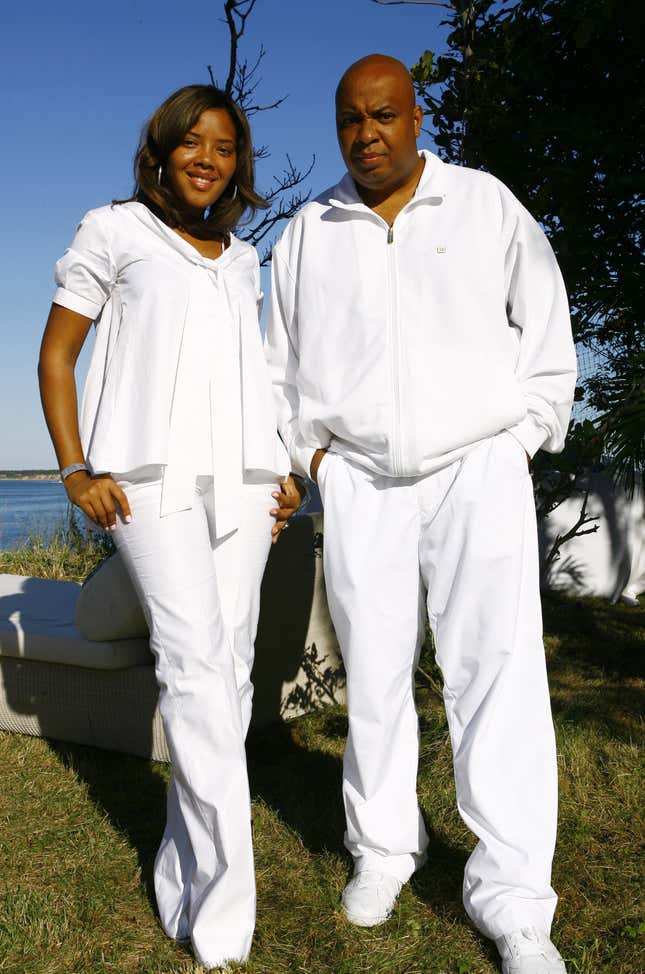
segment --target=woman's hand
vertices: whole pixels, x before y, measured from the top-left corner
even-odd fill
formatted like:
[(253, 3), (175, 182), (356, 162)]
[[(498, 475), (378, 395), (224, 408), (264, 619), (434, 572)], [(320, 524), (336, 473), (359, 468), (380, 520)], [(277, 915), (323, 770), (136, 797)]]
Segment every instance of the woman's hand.
[(64, 485), (70, 501), (78, 507), (98, 526), (104, 529), (113, 531), (116, 527), (117, 510), (115, 505), (119, 506), (121, 519), (125, 523), (129, 523), (132, 519), (131, 511), (127, 497), (123, 491), (108, 474), (91, 477), (86, 471), (79, 471), (65, 478)]
[(281, 491), (276, 491), (272, 493), (279, 506), (271, 510), (276, 522), (272, 528), (272, 544), (276, 543), (288, 520), (299, 507), (306, 492), (304, 486), (300, 481), (290, 475), (281, 486)]

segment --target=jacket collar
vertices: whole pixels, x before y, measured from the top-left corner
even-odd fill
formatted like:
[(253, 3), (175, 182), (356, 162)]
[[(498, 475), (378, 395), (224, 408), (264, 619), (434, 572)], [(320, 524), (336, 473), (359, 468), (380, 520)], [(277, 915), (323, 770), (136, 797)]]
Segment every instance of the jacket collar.
[[(423, 201), (428, 202), (432, 205), (437, 205), (443, 201), (445, 195), (444, 188), (444, 175), (445, 163), (435, 154), (426, 149), (419, 150), (419, 156), (425, 158), (425, 165), (416, 190), (413, 197), (407, 205), (417, 204)], [(357, 191), (355, 183), (349, 172), (346, 172), (341, 181), (324, 194), (320, 199), (332, 206), (347, 210), (366, 211), (371, 210), (363, 202)]]

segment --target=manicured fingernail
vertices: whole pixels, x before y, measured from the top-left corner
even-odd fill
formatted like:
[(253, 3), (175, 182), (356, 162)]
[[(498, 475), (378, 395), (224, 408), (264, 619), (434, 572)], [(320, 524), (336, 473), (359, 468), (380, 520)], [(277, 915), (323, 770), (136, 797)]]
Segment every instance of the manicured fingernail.
[(109, 525), (109, 529), (112, 533), (113, 532), (116, 530), (117, 526), (116, 524), (111, 524), (113, 525)]
[(277, 492), (272, 492), (271, 496), (275, 498), (277, 498), (279, 497), (279, 493)]
[(131, 515), (129, 514), (125, 516), (124, 520), (126, 524), (127, 524), (131, 523), (133, 519)]

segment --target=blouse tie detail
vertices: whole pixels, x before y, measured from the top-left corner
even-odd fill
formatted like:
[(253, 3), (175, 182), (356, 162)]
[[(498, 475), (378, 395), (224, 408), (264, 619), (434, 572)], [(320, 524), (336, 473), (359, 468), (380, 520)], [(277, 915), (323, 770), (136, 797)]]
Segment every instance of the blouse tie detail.
[(216, 536), (222, 537), (238, 528), (239, 503), (243, 480), (241, 378), (240, 373), (240, 322), (227, 289), (224, 276), (219, 274), (217, 267), (194, 267), (190, 283), (190, 292), (182, 327), (169, 421), (168, 459), (164, 470), (160, 514), (164, 516), (192, 507), (196, 476), (213, 475)]

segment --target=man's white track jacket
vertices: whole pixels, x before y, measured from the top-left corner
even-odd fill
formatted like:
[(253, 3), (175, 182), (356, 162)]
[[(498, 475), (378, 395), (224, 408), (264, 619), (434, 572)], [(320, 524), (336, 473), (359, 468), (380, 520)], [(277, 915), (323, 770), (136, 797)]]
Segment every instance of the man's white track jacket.
[(539, 447), (555, 453), (562, 449), (574, 394), (576, 362), (564, 285), (550, 245), (537, 223), (503, 184), (489, 174), (443, 163), (436, 155), (424, 150), (425, 166), (415, 196), (399, 213), (390, 232), (384, 220), (362, 203), (350, 176), (303, 207), (288, 225), (273, 252), (271, 309), (267, 331), (267, 355), (274, 386), (280, 432), (290, 454), (293, 469), (307, 475), (314, 450), (327, 447), (377, 473), (399, 478), (428, 473), (454, 460), (480, 441), (508, 428), (532, 456)]

